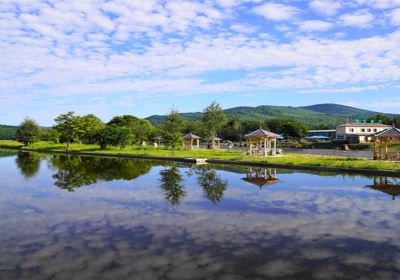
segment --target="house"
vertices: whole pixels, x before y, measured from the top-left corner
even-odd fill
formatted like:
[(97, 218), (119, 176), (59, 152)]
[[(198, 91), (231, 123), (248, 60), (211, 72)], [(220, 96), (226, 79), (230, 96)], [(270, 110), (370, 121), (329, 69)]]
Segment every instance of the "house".
[(338, 125), (336, 128), (336, 140), (345, 140), (351, 143), (363, 143), (372, 141), (372, 135), (385, 130), (392, 126), (379, 123), (355, 122), (357, 123), (349, 123)]

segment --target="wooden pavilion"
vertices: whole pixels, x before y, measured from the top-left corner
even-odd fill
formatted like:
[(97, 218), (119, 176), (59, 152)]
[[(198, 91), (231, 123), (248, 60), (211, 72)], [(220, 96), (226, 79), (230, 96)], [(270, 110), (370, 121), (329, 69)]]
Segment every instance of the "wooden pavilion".
[(157, 137), (153, 137), (152, 139), (154, 142), (154, 146), (156, 147), (160, 147), (161, 145), (161, 143), (163, 139), (161, 136), (155, 136)]
[(374, 177), (373, 184), (374, 185), (369, 185), (365, 187), (367, 187), (387, 194), (391, 196), (394, 201), (396, 196), (400, 195), (400, 182), (397, 178), (379, 177)]
[(200, 137), (196, 135), (195, 135), (190, 132), (184, 136), (183, 137), (183, 147), (186, 147), (191, 149), (191, 150), (195, 149), (199, 149), (200, 147)]
[(249, 167), (248, 171), (246, 173), (246, 177), (241, 179), (243, 180), (258, 186), (260, 189), (265, 186), (277, 183), (279, 180), (277, 177), (276, 173), (276, 169), (257, 168)]
[(276, 142), (279, 135), (261, 128), (251, 133), (246, 135), (248, 151), (248, 155), (253, 156), (266, 156), (270, 155), (274, 156), (276, 155), (277, 147)]
[(208, 148), (215, 149), (220, 149), (221, 147), (221, 143), (222, 139), (218, 137), (209, 137), (205, 138), (207, 145)]
[(400, 161), (400, 151), (389, 151), (389, 147), (388, 147), (390, 143), (400, 143), (400, 129), (393, 127), (380, 132), (376, 133), (372, 135), (373, 143), (373, 155), (375, 160), (381, 160)]

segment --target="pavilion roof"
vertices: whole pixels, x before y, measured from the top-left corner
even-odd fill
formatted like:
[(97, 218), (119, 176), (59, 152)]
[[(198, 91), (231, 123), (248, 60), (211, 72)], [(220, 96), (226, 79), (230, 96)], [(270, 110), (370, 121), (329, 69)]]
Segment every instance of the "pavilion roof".
[(393, 126), (393, 127), (387, 129), (377, 133), (376, 133), (372, 135), (378, 138), (381, 137), (399, 137), (400, 139), (400, 129), (397, 128)]
[(269, 177), (263, 178), (250, 177), (242, 178), (242, 180), (243, 180), (256, 185), (260, 187), (262, 187), (266, 185), (269, 185), (277, 183), (280, 180), (274, 177), (270, 176)]
[(213, 141), (211, 140), (218, 141), (222, 141), (222, 139), (218, 137), (206, 137), (205, 140), (206, 140)]
[(185, 139), (189, 139), (187, 140), (194, 139), (200, 139), (200, 137), (196, 135), (195, 135), (190, 132), (191, 133), (189, 133), (182, 137)]
[(255, 131), (251, 132), (251, 133), (246, 135), (246, 138), (268, 138), (266, 137), (275, 138), (279, 136), (279, 135), (275, 133), (265, 130), (261, 128), (260, 128)]

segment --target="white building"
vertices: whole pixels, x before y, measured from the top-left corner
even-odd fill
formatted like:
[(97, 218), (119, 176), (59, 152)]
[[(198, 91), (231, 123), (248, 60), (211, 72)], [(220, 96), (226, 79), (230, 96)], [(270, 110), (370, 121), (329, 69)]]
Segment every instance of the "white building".
[(336, 140), (345, 140), (349, 142), (356, 143), (363, 143), (368, 142), (372, 140), (372, 136), (371, 135), (384, 130), (392, 126), (388, 125), (377, 123), (348, 123), (344, 124), (336, 126)]

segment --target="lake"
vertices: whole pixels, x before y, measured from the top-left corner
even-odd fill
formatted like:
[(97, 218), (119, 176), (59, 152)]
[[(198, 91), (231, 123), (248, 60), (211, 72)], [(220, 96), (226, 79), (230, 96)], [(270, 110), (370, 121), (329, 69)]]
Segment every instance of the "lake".
[(400, 179), (394, 178), (287, 170), (221, 165), (194, 165), (179, 163), (129, 159), (36, 154), (0, 151), (0, 279), (227, 279), (400, 279), (400, 203), (396, 196), (400, 191)]

